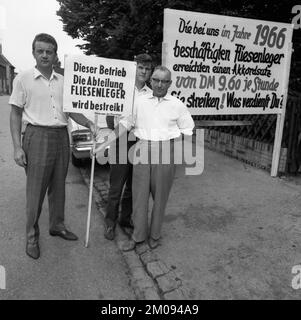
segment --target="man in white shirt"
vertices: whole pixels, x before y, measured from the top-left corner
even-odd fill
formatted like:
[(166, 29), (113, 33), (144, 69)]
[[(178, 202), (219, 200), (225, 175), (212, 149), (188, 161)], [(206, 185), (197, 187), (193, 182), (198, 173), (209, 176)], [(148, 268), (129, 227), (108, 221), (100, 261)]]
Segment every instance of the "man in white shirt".
[[(26, 213), (27, 217), (26, 232), (26, 254), (34, 259), (40, 258), (39, 237), (39, 227), (38, 222), (46, 192), (48, 190), (49, 212), (49, 233), (53, 236), (58, 236), (66, 240), (78, 240), (77, 235), (67, 230), (64, 224), (65, 190), (65, 181), (68, 169), (70, 144), (67, 128), (68, 115), (80, 124), (87, 127), (96, 135), (96, 129), (93, 123), (81, 114), (67, 114), (63, 112), (63, 76), (53, 71), (53, 65), (57, 57), (57, 42), (51, 35), (41, 33), (36, 36), (32, 44), (32, 52), (36, 62), (35, 68), (22, 72), (14, 79), (13, 90), (9, 102), (11, 106), (10, 125), (14, 149), (14, 159), (18, 165), (25, 168), (27, 178), (26, 183)], [(27, 126), (21, 144), (21, 133), (22, 122)]]
[[(118, 134), (121, 135), (123, 131), (132, 129), (134, 134), (139, 140), (135, 146), (133, 173), (133, 213), (132, 217), (134, 226), (134, 230), (131, 240), (125, 243), (122, 249), (125, 251), (133, 250), (137, 243), (142, 243), (148, 239), (149, 245), (152, 249), (156, 248), (159, 244), (159, 240), (161, 236), (161, 229), (165, 210), (168, 198), (172, 185), (175, 172), (174, 153), (174, 145), (177, 140), (181, 141), (182, 135), (192, 135), (194, 126), (193, 120), (186, 106), (178, 99), (166, 93), (171, 84), (171, 73), (165, 66), (157, 66), (151, 77), (151, 86), (154, 92), (138, 97), (135, 102), (133, 116), (130, 118), (125, 118), (120, 121)], [(148, 223), (148, 204), (150, 193), (154, 202), (151, 216), (150, 227)], [(111, 134), (105, 143), (100, 146), (101, 150), (114, 140), (114, 134)], [(146, 154), (147, 162), (137, 161), (142, 154)], [(163, 158), (167, 151), (169, 160), (164, 162)], [(156, 161), (158, 155), (161, 160)], [(151, 161), (153, 157), (155, 161)]]
[[(113, 240), (115, 236), (115, 229), (119, 211), (119, 204), (121, 204), (119, 221), (119, 225), (126, 234), (130, 235), (133, 227), (131, 219), (132, 211), (132, 176), (133, 166), (127, 159), (122, 163), (122, 159), (119, 159), (119, 154), (123, 152), (127, 155), (130, 148), (134, 145), (135, 141), (129, 141), (128, 136), (127, 139), (117, 139), (115, 143), (110, 147), (111, 153), (114, 149), (115, 156), (110, 158), (115, 158), (116, 162), (114, 163), (110, 162), (110, 184), (108, 196), (108, 202), (106, 210), (105, 223), (105, 230), (104, 235), (106, 239)], [(137, 63), (135, 82), (135, 100), (140, 96), (151, 92), (151, 90), (146, 84), (150, 77), (152, 68), (152, 59), (150, 55), (146, 54), (139, 54), (134, 59)], [(113, 116), (106, 116), (107, 122), (109, 128), (114, 130), (119, 121)]]

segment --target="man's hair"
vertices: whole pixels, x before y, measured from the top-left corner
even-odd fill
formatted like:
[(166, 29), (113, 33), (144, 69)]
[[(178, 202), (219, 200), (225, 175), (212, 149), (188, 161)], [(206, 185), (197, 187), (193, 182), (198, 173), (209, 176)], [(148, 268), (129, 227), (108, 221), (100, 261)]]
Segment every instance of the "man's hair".
[(171, 71), (166, 67), (162, 65), (159, 65), (155, 67), (153, 72), (154, 74), (156, 70), (158, 70), (168, 73), (170, 78), (171, 78)]
[(148, 63), (152, 64), (152, 58), (149, 54), (143, 53), (144, 54), (140, 54), (134, 57), (134, 61), (138, 63), (145, 64), (150, 64)]
[(52, 44), (54, 47), (55, 53), (57, 53), (57, 50), (58, 46), (56, 41), (55, 38), (48, 34), (44, 33), (39, 33), (41, 34), (37, 34), (34, 39), (32, 44), (32, 48), (33, 52), (35, 48), (35, 44), (38, 40), (40, 42), (44, 42)]

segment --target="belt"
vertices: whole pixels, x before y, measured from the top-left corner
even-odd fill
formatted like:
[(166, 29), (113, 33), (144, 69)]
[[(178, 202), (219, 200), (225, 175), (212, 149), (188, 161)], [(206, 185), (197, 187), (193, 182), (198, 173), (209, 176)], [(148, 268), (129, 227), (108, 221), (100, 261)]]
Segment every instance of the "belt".
[(68, 127), (66, 126), (48, 126), (34, 125), (29, 123), (29, 124), (26, 125), (29, 126), (30, 126), (38, 128), (49, 129), (64, 129)]
[(164, 140), (151, 140), (141, 139), (137, 137), (136, 136), (138, 142), (139, 141), (153, 143), (163, 143), (168, 141), (172, 142), (176, 139), (175, 138)]

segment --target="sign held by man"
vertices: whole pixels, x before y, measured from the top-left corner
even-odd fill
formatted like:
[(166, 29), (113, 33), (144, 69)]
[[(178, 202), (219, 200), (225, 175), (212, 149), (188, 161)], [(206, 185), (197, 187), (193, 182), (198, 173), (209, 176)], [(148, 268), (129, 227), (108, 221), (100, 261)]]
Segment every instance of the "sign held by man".
[(130, 114), (132, 109), (136, 69), (136, 62), (113, 59), (76, 55), (66, 55), (65, 60), (64, 99), (64, 111), (69, 112), (82, 113), (88, 116), (93, 116), (94, 114), (115, 115), (119, 116), (123, 114)]

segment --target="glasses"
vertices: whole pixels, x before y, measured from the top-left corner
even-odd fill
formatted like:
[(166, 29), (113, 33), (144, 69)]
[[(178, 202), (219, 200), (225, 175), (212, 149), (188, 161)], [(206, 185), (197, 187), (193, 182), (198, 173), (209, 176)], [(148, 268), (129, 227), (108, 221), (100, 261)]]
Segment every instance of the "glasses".
[(166, 85), (170, 83), (170, 80), (162, 80), (155, 78), (151, 78), (152, 80), (155, 84), (159, 84), (160, 82), (164, 85)]

